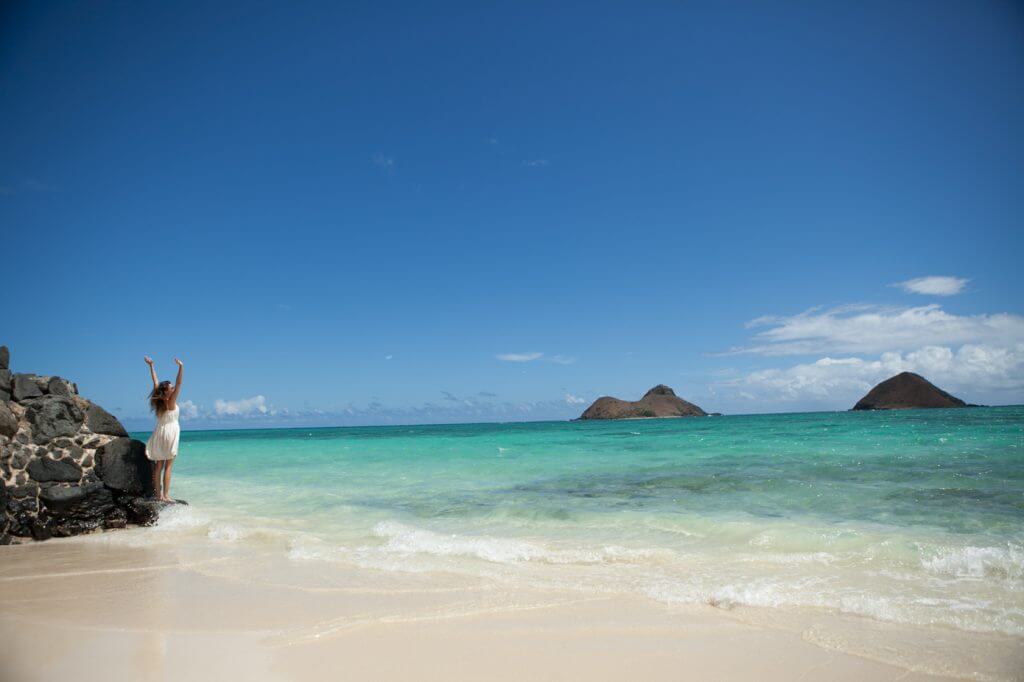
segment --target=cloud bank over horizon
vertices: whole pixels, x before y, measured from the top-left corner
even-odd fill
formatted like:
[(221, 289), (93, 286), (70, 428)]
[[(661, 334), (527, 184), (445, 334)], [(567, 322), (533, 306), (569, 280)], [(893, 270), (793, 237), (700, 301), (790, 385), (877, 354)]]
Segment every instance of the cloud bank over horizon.
[[(870, 303), (818, 306), (793, 315), (762, 315), (745, 324), (750, 333), (747, 342), (724, 352), (707, 355), (709, 363), (742, 360), (742, 368), (709, 368), (674, 381), (670, 370), (654, 369), (685, 396), (709, 410), (735, 413), (848, 408), (875, 384), (902, 371), (913, 371), (970, 403), (1007, 404), (1024, 402), (1024, 316), (1009, 312), (964, 314), (948, 311), (938, 302), (912, 306)], [(598, 390), (580, 390), (569, 385), (536, 400), (508, 400), (489, 390), (474, 390), (463, 395), (440, 389), (438, 399), (412, 404), (389, 404), (375, 397), (370, 402), (329, 409), (277, 407), (263, 392), (246, 397), (218, 398), (209, 407), (188, 399), (182, 403), (182, 419), (193, 426), (325, 426), (520, 421), (575, 418), (584, 406), (601, 394), (621, 392), (625, 396), (642, 387), (599, 386)], [(546, 374), (568, 370), (576, 361), (575, 356), (534, 351), (493, 354), (500, 362), (524, 365)], [(962, 290), (969, 280), (955, 277), (926, 277), (893, 285), (914, 293), (949, 296)], [(143, 424), (140, 416), (126, 420)]]
[[(817, 307), (792, 316), (763, 315), (747, 323), (747, 328), (756, 330), (749, 343), (732, 349), (723, 355), (754, 356), (769, 359), (803, 355), (809, 360), (780, 366), (758, 368), (718, 382), (717, 389), (753, 405), (764, 402), (814, 404), (832, 408), (850, 404), (877, 383), (901, 371), (913, 371), (969, 402), (1001, 404), (1024, 402), (1024, 317), (1011, 313), (960, 315), (946, 311), (939, 303), (916, 306), (891, 306), (872, 304), (848, 304), (829, 308)], [(969, 280), (955, 277), (928, 277), (904, 282), (897, 285), (916, 294), (951, 295), (959, 292)]]

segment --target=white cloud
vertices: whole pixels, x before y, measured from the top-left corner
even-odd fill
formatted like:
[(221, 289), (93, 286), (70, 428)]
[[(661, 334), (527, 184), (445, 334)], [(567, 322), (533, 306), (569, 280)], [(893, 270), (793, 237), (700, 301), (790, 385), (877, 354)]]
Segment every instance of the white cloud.
[(387, 361), (389, 361), (393, 359), (393, 355), (392, 354), (388, 354), (383, 358)]
[(869, 305), (848, 305), (825, 310), (813, 309), (794, 316), (765, 316), (751, 321), (747, 327), (769, 327), (754, 336), (752, 345), (735, 349), (730, 353), (748, 353), (772, 356), (793, 355), (820, 355), (836, 353), (877, 353), (912, 350), (935, 345), (957, 346), (971, 344), (1011, 347), (1024, 342), (1024, 317), (1008, 313), (963, 316), (948, 313), (936, 304), (914, 307), (888, 307)]
[(494, 356), (499, 360), (509, 362), (528, 362), (536, 360), (542, 357), (544, 354), (540, 352), (528, 352), (526, 353), (513, 353), (501, 354)]
[(561, 355), (555, 355), (550, 358), (550, 361), (559, 364), (567, 365), (572, 364), (577, 360), (574, 357)]
[(1024, 390), (1024, 343), (1009, 347), (968, 344), (956, 350), (943, 346), (926, 346), (908, 353), (886, 352), (874, 359), (824, 357), (814, 362), (797, 364), (789, 367), (759, 370), (720, 385), (737, 390), (738, 396), (751, 400), (780, 400), (785, 401), (818, 400), (833, 404), (850, 404), (882, 380), (903, 371), (911, 371), (921, 374), (941, 388), (952, 392), (968, 402), (1000, 401), (1000, 396), (1019, 396)]
[(242, 416), (265, 415), (271, 412), (267, 406), (265, 396), (261, 395), (257, 395), (249, 398), (231, 401), (216, 399), (214, 406), (214, 411), (217, 416)]
[(546, 159), (540, 158), (541, 159), (536, 159), (524, 161), (524, 165), (531, 167), (544, 167), (550, 165), (550, 161)]
[(184, 419), (196, 419), (199, 415), (199, 408), (191, 399), (183, 402), (179, 405), (181, 417)]
[(588, 402), (583, 398), (575, 396), (569, 393), (565, 393), (565, 402), (570, 405), (586, 404), (584, 403)]
[(393, 171), (395, 164), (394, 158), (378, 153), (373, 158), (373, 164), (389, 173)]
[(902, 289), (908, 293), (937, 296), (952, 296), (960, 293), (969, 281), (968, 279), (949, 276), (926, 276), (897, 283), (893, 285)]

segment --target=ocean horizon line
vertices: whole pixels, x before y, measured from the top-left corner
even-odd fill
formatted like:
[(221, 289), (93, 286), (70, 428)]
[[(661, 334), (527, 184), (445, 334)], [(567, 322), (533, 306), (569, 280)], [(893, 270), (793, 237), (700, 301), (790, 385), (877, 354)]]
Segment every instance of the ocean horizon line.
[[(325, 430), (381, 428), (472, 426), (527, 424), (559, 424), (579, 422), (605, 424), (613, 422), (653, 422), (701, 419), (700, 417), (652, 417), (645, 418), (581, 420), (577, 418), (563, 419), (492, 421), (465, 422), (461, 421), (444, 422), (328, 425), (304, 426), (285, 426), (281, 425), (253, 426), (182, 428), (182, 433), (288, 430)], [(837, 409), (835, 410), (823, 410), (735, 413), (720, 413), (708, 414), (705, 418), (724, 418), (795, 415), (840, 414), (856, 411), (851, 409)], [(935, 412), (943, 410), (956, 410), (962, 408), (908, 408), (910, 409), (863, 411), (863, 413), (884, 413)], [(1011, 403), (1009, 404), (978, 405), (970, 407), (977, 409), (986, 409), (1024, 407), (1024, 403)], [(143, 434), (150, 433), (151, 429), (129, 428), (129, 434)], [(122, 418), (130, 422), (133, 418)]]

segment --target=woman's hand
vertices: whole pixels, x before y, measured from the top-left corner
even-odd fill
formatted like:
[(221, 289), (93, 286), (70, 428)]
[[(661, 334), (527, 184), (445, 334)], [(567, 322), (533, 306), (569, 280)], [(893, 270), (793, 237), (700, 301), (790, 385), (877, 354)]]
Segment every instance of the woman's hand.
[(183, 367), (183, 364), (181, 360), (177, 358), (175, 358), (174, 361), (179, 367)]
[(144, 356), (144, 360), (146, 364), (152, 367), (154, 363), (153, 359), (152, 358), (148, 356)]

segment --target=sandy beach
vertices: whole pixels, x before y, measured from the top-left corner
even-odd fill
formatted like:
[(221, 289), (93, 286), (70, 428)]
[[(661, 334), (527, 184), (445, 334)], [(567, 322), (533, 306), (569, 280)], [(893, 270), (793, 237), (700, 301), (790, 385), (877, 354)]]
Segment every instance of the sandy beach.
[(342, 572), (319, 565), (280, 561), (253, 548), (194, 546), (134, 546), (147, 530), (4, 547), (0, 571), (0, 656), (5, 680), (216, 680), (452, 679), (619, 680), (623, 679), (836, 680), (1015, 679), (1024, 668), (1021, 641), (1017, 638), (888, 625), (862, 619), (827, 617), (821, 614), (742, 609), (727, 611), (709, 606), (670, 607), (637, 597), (532, 589), (507, 590), (486, 580), (431, 573), (399, 575), (365, 570)]

